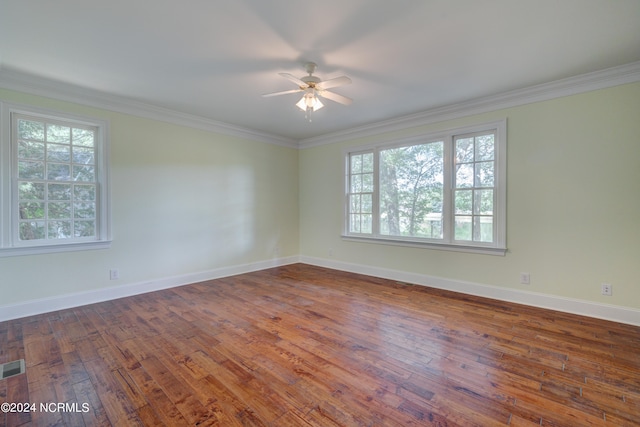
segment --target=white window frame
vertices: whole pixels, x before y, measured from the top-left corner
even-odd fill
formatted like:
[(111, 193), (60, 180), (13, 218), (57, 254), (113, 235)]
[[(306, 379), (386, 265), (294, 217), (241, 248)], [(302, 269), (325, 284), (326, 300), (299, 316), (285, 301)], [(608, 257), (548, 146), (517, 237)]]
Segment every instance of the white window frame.
[[(25, 255), (109, 248), (112, 240), (111, 229), (109, 162), (109, 122), (105, 120), (41, 108), (16, 104), (0, 101), (0, 257)], [(12, 118), (15, 114), (31, 117), (44, 121), (63, 122), (84, 126), (97, 127), (96, 140), (96, 236), (91, 238), (49, 239), (45, 240), (21, 241), (18, 236), (17, 199), (17, 155), (12, 136)]]
[[(398, 140), (386, 140), (378, 143), (343, 149), (344, 162), (343, 185), (344, 192), (343, 201), (344, 213), (342, 235), (342, 240), (385, 244), (494, 255), (505, 255), (507, 250), (506, 241), (507, 151), (507, 120), (502, 120), (451, 129), (440, 132), (420, 135)], [(379, 218), (379, 154), (381, 150), (444, 140), (444, 164), (443, 239), (433, 239), (384, 235), (380, 233)], [(454, 154), (456, 136), (479, 134), (484, 132), (495, 132), (494, 209), (494, 242), (455, 241), (453, 237), (454, 211), (454, 201), (455, 161)], [(354, 233), (349, 231), (350, 156), (367, 152), (374, 153), (374, 164), (373, 229), (372, 233)]]

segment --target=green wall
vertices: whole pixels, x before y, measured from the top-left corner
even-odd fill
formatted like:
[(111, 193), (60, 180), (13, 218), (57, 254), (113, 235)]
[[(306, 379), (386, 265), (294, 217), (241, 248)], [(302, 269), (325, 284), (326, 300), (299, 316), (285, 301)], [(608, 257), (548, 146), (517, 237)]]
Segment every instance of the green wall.
[[(302, 256), (334, 262), (394, 270), (465, 282), (633, 308), (640, 308), (640, 112), (640, 84), (636, 83), (531, 104), (395, 132), (300, 150), (300, 252)], [(507, 118), (508, 149), (507, 230), (508, 252), (505, 257), (346, 241), (340, 238), (343, 214), (343, 152), (345, 148), (445, 129), (497, 120)], [(613, 295), (608, 297), (601, 295), (601, 282), (613, 284)], [(531, 273), (531, 285), (520, 285), (520, 272)]]
[[(52, 109), (110, 120), (111, 188), (113, 243), (109, 249), (0, 258), (0, 287), (11, 292), (2, 292), (1, 306), (66, 295), (201, 273), (232, 266), (239, 266), (298, 255), (298, 150), (219, 134), (0, 89), (0, 100)], [(119, 268), (121, 279), (109, 280), (109, 268)]]
[[(111, 172), (113, 243), (110, 249), (0, 258), (1, 307), (106, 290), (247, 265), (298, 259), (323, 260), (328, 264), (368, 266), (488, 286), (633, 309), (640, 309), (640, 157), (640, 82), (393, 132), (298, 150), (1, 89), (2, 101), (54, 109), (109, 120), (111, 137)], [(341, 240), (344, 148), (502, 119), (508, 120), (507, 255), (497, 256), (354, 242)], [(600, 296), (601, 282), (613, 284), (613, 297)], [(531, 273), (531, 285), (519, 284), (520, 271)], [(109, 268), (119, 268), (121, 279), (109, 281)]]

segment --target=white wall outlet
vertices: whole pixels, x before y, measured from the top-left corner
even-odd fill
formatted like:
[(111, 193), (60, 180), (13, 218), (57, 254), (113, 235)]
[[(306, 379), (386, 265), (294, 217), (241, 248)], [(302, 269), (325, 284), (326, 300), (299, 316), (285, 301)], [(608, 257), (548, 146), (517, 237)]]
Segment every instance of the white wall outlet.
[(528, 273), (520, 273), (520, 283), (523, 284), (530, 284), (530, 274)]
[(328, 251), (329, 258), (330, 257), (334, 256), (333, 255), (333, 248), (329, 248)]
[(602, 295), (611, 296), (612, 296), (612, 285), (608, 283), (602, 283), (601, 286), (601, 291)]
[(110, 280), (116, 280), (120, 279), (120, 274), (118, 269), (110, 269), (109, 273), (110, 275)]

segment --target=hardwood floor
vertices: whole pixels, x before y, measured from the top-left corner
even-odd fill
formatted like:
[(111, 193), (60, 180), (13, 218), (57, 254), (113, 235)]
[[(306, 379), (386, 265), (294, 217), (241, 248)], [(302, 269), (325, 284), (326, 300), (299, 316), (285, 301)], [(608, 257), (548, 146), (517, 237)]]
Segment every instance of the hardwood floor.
[(0, 424), (9, 426), (50, 425), (83, 426), (181, 425), (258, 426), (490, 426), (495, 425), (528, 426), (640, 426), (640, 328), (636, 327), (298, 264), (0, 323), (0, 363), (25, 358), (27, 373), (0, 380), (0, 402), (35, 404), (35, 411), (0, 413)]

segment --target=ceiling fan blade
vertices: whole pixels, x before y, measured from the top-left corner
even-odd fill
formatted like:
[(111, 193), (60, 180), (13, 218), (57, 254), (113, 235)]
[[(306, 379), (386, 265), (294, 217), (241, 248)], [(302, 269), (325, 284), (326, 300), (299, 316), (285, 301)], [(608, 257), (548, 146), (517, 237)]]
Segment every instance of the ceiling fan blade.
[(353, 101), (353, 100), (347, 97), (340, 95), (336, 93), (325, 90), (320, 90), (316, 92), (321, 96), (344, 105), (350, 105)]
[(304, 88), (308, 87), (307, 83), (296, 77), (291, 74), (287, 73), (279, 73), (279, 75), (289, 80), (297, 85), (302, 88)]
[(296, 93), (302, 92), (304, 90), (299, 88), (300, 89), (296, 89), (278, 92), (265, 94), (261, 95), (264, 97), (269, 97), (281, 95)]
[(350, 78), (346, 76), (342, 76), (336, 78), (330, 79), (316, 84), (316, 88), (322, 90), (340, 86), (348, 84), (351, 84), (352, 82)]

